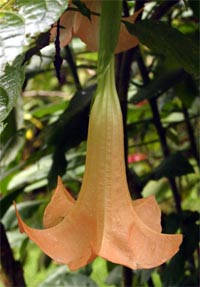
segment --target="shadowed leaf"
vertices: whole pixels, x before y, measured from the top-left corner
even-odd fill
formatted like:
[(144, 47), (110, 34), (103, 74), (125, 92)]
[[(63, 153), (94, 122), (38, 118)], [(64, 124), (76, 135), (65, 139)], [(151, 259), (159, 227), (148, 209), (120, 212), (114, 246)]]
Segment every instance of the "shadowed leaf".
[(133, 24), (126, 22), (125, 24), (129, 32), (134, 35), (138, 37), (140, 41), (154, 52), (164, 56), (168, 57), (182, 67), (188, 72), (197, 76), (199, 72), (198, 53), (198, 46), (188, 37), (177, 30), (162, 22), (153, 20), (144, 20)]
[(154, 170), (153, 175), (156, 180), (157, 180), (163, 177), (172, 178), (177, 176), (181, 176), (189, 173), (193, 173), (194, 171), (192, 166), (188, 161), (182, 154), (181, 152), (177, 152), (177, 153), (171, 155), (162, 161), (160, 165)]

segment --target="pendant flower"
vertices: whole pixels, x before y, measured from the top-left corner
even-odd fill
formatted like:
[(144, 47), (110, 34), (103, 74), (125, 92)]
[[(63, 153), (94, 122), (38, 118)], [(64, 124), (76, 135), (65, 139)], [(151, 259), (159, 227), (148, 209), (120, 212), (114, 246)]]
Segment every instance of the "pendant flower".
[(171, 235), (161, 234), (160, 217), (160, 210), (154, 197), (132, 201), (128, 189), (125, 170), (122, 115), (115, 86), (114, 67), (114, 58), (100, 82), (90, 115), (85, 172), (81, 189), (76, 202), (63, 185), (59, 177), (57, 187), (50, 202), (46, 208), (43, 221), (46, 229), (40, 230), (29, 227), (21, 218), (17, 210), (16, 211), (21, 232), (25, 232), (43, 251), (56, 261), (68, 265), (71, 270), (75, 270), (86, 265), (99, 256), (107, 260), (127, 266), (133, 269), (153, 268), (169, 260), (178, 250), (182, 240), (182, 235)]
[[(74, 11), (69, 9), (61, 15), (60, 24), (60, 46), (63, 47), (69, 44), (74, 36), (79, 37), (87, 46), (89, 50), (94, 51), (98, 51), (99, 45), (98, 46), (99, 38), (99, 32), (98, 34), (99, 29), (100, 17), (92, 14), (90, 20), (85, 16), (78, 11)], [(121, 23), (120, 31), (119, 36), (118, 42), (115, 50), (115, 54), (120, 52), (125, 51), (138, 45), (138, 39), (134, 36), (129, 33), (123, 23)], [(101, 8), (102, 0), (92, 0), (87, 1), (82, 1), (86, 5), (89, 10), (96, 13), (100, 14)], [(127, 22), (134, 23), (137, 17), (141, 13), (141, 9), (133, 15), (128, 17), (123, 17), (123, 20), (126, 20)], [(55, 39), (57, 22), (51, 30), (51, 39)], [(76, 8), (73, 4), (69, 3), (69, 8)]]

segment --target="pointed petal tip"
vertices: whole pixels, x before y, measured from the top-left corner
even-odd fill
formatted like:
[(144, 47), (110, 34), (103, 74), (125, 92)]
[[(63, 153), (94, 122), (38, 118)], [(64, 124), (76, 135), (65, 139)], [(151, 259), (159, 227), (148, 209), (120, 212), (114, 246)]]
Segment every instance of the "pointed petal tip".
[(62, 179), (60, 175), (58, 175), (57, 180), (57, 185), (63, 185)]
[(162, 229), (161, 224), (161, 211), (159, 206), (156, 200), (154, 195), (152, 195), (148, 197), (135, 200), (133, 200), (133, 206), (135, 211), (140, 219), (148, 226), (155, 231), (160, 232), (161, 232)]
[(104, 243), (101, 247), (101, 249), (98, 253), (99, 255), (109, 261), (126, 266), (134, 270), (141, 269), (150, 269), (158, 266), (164, 263), (169, 260), (178, 252), (183, 238), (181, 234), (162, 234), (154, 230), (142, 222), (135, 218), (134, 222), (131, 228), (131, 230), (128, 236), (122, 236), (121, 238), (115, 234), (112, 234), (109, 238), (105, 238)]
[(137, 252), (138, 254), (137, 254), (135, 262), (139, 262), (135, 264), (135, 269), (150, 269), (159, 266), (168, 261), (171, 260), (174, 255), (178, 253), (183, 238), (181, 234), (175, 234), (171, 235), (167, 234), (158, 234), (157, 239), (157, 243), (155, 238), (153, 243), (151, 244), (145, 244), (147, 245), (142, 248), (144, 248), (142, 254), (139, 254), (141, 252)]
[(60, 176), (58, 176), (57, 181), (57, 185), (55, 191), (54, 191), (50, 201), (46, 207), (44, 213), (43, 220), (43, 224), (45, 228), (49, 228), (54, 226), (61, 222), (68, 214), (74, 205), (75, 204), (75, 200), (70, 193), (65, 187)]
[(70, 269), (74, 271), (83, 267), (95, 259), (97, 255), (94, 252), (88, 240), (88, 236), (84, 237), (82, 235), (85, 230), (83, 225), (81, 221), (74, 223), (65, 221), (63, 224), (60, 224), (55, 227), (44, 230), (31, 228), (23, 221), (19, 214), (18, 210), (16, 208), (16, 213), (20, 229), (21, 232), (26, 233), (29, 238), (46, 254), (58, 263), (68, 265)]
[(14, 206), (16, 215), (17, 216), (18, 224), (20, 232), (20, 233), (24, 233), (25, 231), (23, 226), (23, 222), (21, 218), (17, 209), (17, 206), (14, 200), (13, 202)]

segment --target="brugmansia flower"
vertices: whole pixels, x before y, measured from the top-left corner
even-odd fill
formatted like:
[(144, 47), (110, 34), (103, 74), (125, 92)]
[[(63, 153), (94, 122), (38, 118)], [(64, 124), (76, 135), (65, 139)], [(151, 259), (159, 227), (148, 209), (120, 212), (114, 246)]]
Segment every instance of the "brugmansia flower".
[[(89, 50), (93, 51), (97, 51), (99, 47), (98, 43), (99, 41), (99, 27), (100, 17), (96, 15), (91, 14), (91, 19), (83, 15), (78, 11), (74, 11), (69, 9), (61, 15), (60, 24), (60, 46), (63, 47), (69, 44), (73, 36), (79, 37), (87, 46)], [(134, 47), (138, 44), (138, 39), (134, 36), (129, 33), (123, 23), (121, 23), (119, 37), (115, 52), (116, 53), (122, 52)], [(101, 8), (102, 0), (92, 0), (87, 1), (82, 1), (91, 11), (100, 14)], [(141, 10), (139, 10), (133, 15), (129, 17), (123, 17), (123, 20), (128, 21), (126, 22), (134, 23), (137, 17)], [(51, 31), (51, 36), (52, 40), (55, 37), (57, 28), (56, 29), (57, 24), (56, 23)], [(69, 8), (74, 8), (75, 6), (71, 3), (69, 3)]]
[(161, 234), (160, 211), (154, 197), (132, 201), (127, 184), (124, 159), (123, 128), (120, 106), (115, 86), (114, 73), (114, 60), (112, 60), (99, 85), (90, 114), (87, 149), (86, 166), (82, 186), (76, 202), (63, 185), (60, 177), (56, 189), (51, 200), (44, 213), (44, 230), (33, 229), (23, 222), (17, 211), (17, 215), (21, 232), (25, 232), (44, 252), (57, 261), (68, 265), (72, 271), (84, 266), (99, 256), (107, 260), (127, 266), (133, 269), (151, 268), (159, 265), (171, 258), (178, 250), (182, 240), (182, 235), (171, 235)]

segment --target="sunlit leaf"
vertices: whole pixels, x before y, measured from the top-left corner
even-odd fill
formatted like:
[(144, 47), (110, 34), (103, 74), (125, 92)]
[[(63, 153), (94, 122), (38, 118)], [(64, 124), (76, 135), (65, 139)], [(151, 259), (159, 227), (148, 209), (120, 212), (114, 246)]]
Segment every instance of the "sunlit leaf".
[(8, 65), (7, 65), (5, 70), (5, 74), (0, 77), (0, 100), (1, 108), (0, 106), (1, 111), (0, 116), (0, 122), (4, 120), (15, 105), (16, 103), (17, 97), (20, 95), (21, 89), (22, 84), (24, 80), (24, 70), (22, 66), (21, 68), (22, 57), (19, 57), (14, 61), (12, 66)]
[[(21, 213), (23, 214), (24, 218), (30, 219), (29, 218), (33, 215), (34, 215), (38, 207), (39, 208), (41, 205), (42, 204), (47, 202), (44, 200), (31, 200), (33, 201), (28, 201), (21, 203), (20, 203), (17, 205)], [(15, 213), (14, 206), (11, 206), (6, 213), (3, 218), (2, 221), (6, 229), (10, 230), (16, 227), (18, 223), (17, 224), (17, 219), (15, 215)], [(37, 222), (36, 224), (38, 224)]]
[(52, 24), (57, 21), (57, 20), (62, 13), (67, 7), (69, 1), (63, 0), (41, 0), (30, 1), (24, 0), (16, 0), (16, 6), (18, 9), (18, 13), (14, 12), (0, 12), (0, 28), (1, 32), (0, 37), (0, 71), (2, 72), (6, 65), (6, 63), (11, 63), (18, 55), (22, 53), (25, 47), (32, 42), (34, 37), (50, 29)]
[(31, 165), (27, 168), (19, 172), (15, 175), (11, 179), (7, 188), (7, 190), (11, 190), (15, 188), (19, 188), (20, 186), (24, 186), (24, 185), (28, 186), (28, 184), (33, 182), (36, 181), (46, 178), (47, 174), (48, 174), (49, 168), (51, 164), (51, 160), (50, 156), (46, 155), (48, 156), (41, 157), (41, 153), (40, 155), (40, 159), (36, 158), (34, 158), (34, 162), (36, 162), (36, 163)]
[(57, 103), (52, 103), (45, 105), (43, 105), (43, 106), (36, 109), (32, 112), (32, 115), (36, 117), (41, 118), (47, 115), (53, 114), (54, 113), (63, 111), (67, 107), (68, 103), (67, 101), (62, 101), (60, 102), (56, 104)]
[(11, 63), (15, 58), (15, 57), (21, 53), (25, 44), (25, 29), (24, 22), (21, 16), (16, 14), (12, 12), (0, 12), (0, 28), (1, 32), (0, 37), (0, 71), (2, 71), (4, 67), (6, 62)]

